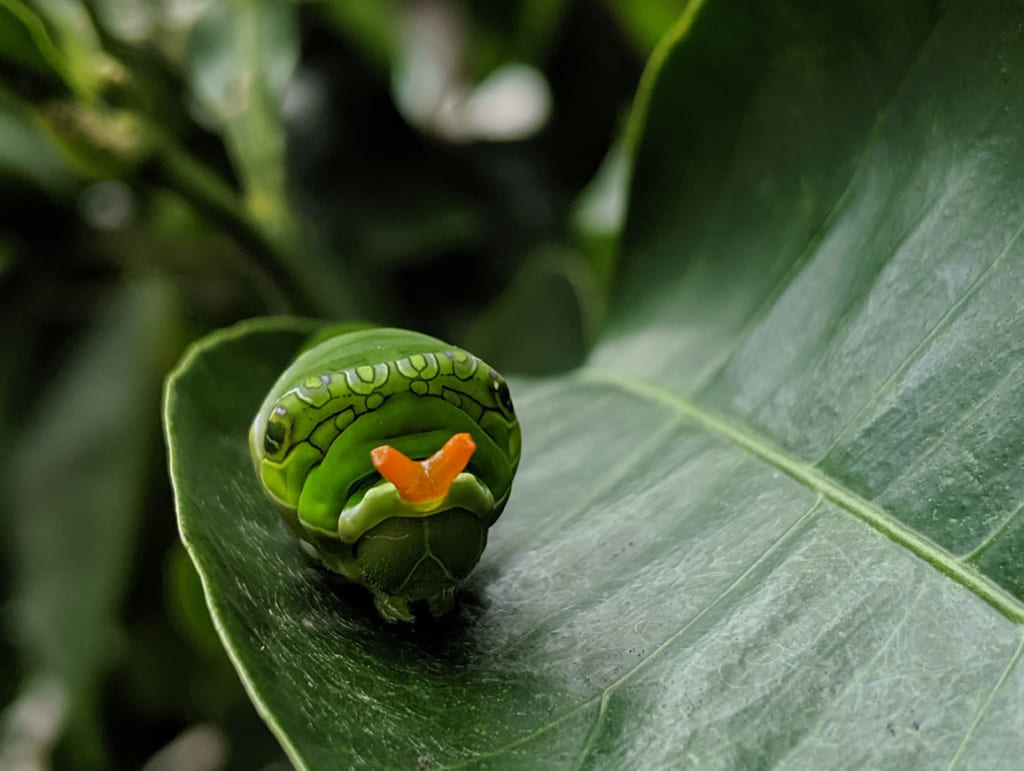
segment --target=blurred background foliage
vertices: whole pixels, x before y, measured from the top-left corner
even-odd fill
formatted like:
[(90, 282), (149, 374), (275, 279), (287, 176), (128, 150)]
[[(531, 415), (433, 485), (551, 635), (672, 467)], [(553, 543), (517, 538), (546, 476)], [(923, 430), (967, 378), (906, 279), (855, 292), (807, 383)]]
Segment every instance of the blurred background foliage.
[(207, 618), (198, 581), (177, 539), (159, 424), (161, 382), (189, 342), (213, 329), (256, 314), (289, 313), (408, 326), (463, 344), (510, 373), (539, 374), (567, 369), (582, 361), (614, 281), (614, 251), (629, 172), (622, 131), (643, 64), (686, 0), (0, 0), (0, 433), (3, 623), (0, 767), (7, 769), (285, 769), (287, 762), (248, 702)]

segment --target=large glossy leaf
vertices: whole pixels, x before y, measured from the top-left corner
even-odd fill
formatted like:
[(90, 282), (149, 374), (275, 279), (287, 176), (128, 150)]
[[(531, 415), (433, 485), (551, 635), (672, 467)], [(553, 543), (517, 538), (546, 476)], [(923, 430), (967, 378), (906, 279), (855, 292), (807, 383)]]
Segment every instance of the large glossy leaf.
[(1024, 219), (1024, 146), (1021, 142), (1024, 7), (1006, 2), (852, 3), (836, 9), (805, 0), (748, 3), (708, 0), (691, 4), (649, 71), (632, 128), (637, 145), (619, 295), (603, 337), (584, 369), (564, 378), (513, 382), (524, 433), (523, 462), (511, 501), (453, 619), (412, 628), (385, 626), (360, 594), (344, 590), (301, 556), (255, 484), (247, 455), (245, 429), (264, 391), (310, 329), (302, 321), (263, 321), (228, 330), (199, 345), (169, 383), (167, 425), (182, 532), (203, 577), (220, 633), (255, 701), (299, 767), (648, 768), (1015, 768), (1024, 749), (1024, 517), (1019, 516), (1024, 485), (1024, 252), (1018, 238)]

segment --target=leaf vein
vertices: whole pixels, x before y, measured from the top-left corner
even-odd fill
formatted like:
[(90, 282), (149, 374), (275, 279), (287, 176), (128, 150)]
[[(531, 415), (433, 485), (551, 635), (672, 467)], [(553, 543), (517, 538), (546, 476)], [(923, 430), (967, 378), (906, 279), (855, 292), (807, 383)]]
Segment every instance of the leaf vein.
[(573, 771), (580, 771), (587, 757), (595, 744), (606, 715), (610, 698), (610, 691), (606, 688), (601, 695), (600, 706), (598, 713), (576, 760), (573, 765)]
[(812, 465), (789, 455), (761, 437), (684, 397), (660, 387), (616, 373), (586, 368), (580, 376), (592, 382), (600, 382), (647, 401), (661, 404), (678, 415), (731, 442), (779, 469), (801, 484), (821, 494), (898, 544), (902, 546), (978, 596), (1016, 624), (1024, 624), (1024, 606), (1004, 589), (949, 552), (900, 522), (890, 513), (845, 487)]
[(683, 635), (706, 614), (730, 594), (816, 512), (825, 498), (819, 494), (812, 505), (749, 565), (728, 586), (676, 631), (670, 635), (640, 661), (601, 691), (555, 719), (520, 738), (489, 752), (480, 754), (473, 758), (442, 767), (448, 769), (461, 768), (472, 762), (500, 755), (537, 738), (576, 714), (598, 702), (602, 705), (576, 762), (577, 767), (584, 762), (586, 756), (599, 734), (599, 728), (611, 694), (614, 690), (655, 659), (669, 646)]
[(984, 540), (962, 559), (966, 562), (972, 562), (978, 558), (992, 542), (996, 540), (1022, 511), (1024, 511), (1024, 500), (1022, 500)]
[(986, 282), (1024, 232), (1024, 222), (1022, 222), (1007, 244), (988, 267), (977, 277), (954, 304), (946, 312), (897, 366), (892, 373), (876, 390), (857, 413), (841, 428), (832, 442), (822, 453), (814, 465), (820, 464), (837, 445), (840, 441), (866, 412), (886, 395), (892, 391), (901, 374), (905, 372), (927, 345), (945, 328), (960, 309)]
[(920, 585), (912, 601), (899, 621), (895, 623), (884, 641), (878, 647), (870, 659), (858, 668), (828, 709), (822, 710), (816, 722), (790, 750), (774, 765), (780, 766), (819, 735), (823, 726), (828, 718), (836, 709), (853, 687), (863, 682), (864, 677), (893, 642), (900, 629), (904, 626), (919, 602), (924, 592), (924, 587)]
[(999, 678), (993, 686), (984, 702), (979, 709), (967, 730), (963, 739), (951, 759), (947, 767), (948, 771), (956, 765), (962, 755), (980, 722), (993, 702), (997, 694), (1008, 679), (1010, 674), (1020, 660), (1024, 647), (1024, 637), (1022, 637), (1020, 644)]
[(941, 447), (945, 439), (961, 429), (988, 404), (1001, 393), (1007, 385), (1014, 382), (1014, 376), (1024, 368), (1024, 359), (1013, 367), (980, 399), (961, 415), (958, 419), (936, 435), (924, 450), (908, 463), (904, 469), (903, 474), (893, 479), (873, 497), (878, 501), (901, 479), (905, 478), (908, 471), (918, 468)]

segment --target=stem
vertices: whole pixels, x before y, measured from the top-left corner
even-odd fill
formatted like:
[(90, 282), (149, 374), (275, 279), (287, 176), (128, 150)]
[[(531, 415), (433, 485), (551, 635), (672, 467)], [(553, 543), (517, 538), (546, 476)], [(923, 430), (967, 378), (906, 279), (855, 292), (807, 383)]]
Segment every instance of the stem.
[(292, 312), (306, 310), (316, 306), (309, 294), (296, 281), (285, 260), (286, 247), (271, 238), (250, 220), (243, 208), (238, 193), (185, 151), (156, 131), (152, 137), (154, 156), (151, 162), (156, 173), (155, 182), (180, 194), (199, 211), (208, 216), (244, 247), (255, 273), (262, 278), (259, 282), (268, 296), (268, 304), (276, 310)]

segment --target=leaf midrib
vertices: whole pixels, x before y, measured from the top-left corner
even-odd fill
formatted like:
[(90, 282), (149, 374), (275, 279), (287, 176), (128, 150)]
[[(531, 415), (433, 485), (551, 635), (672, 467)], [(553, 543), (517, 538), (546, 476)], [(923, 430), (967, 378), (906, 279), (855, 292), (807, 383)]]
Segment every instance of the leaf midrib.
[(1024, 605), (1000, 586), (951, 553), (898, 521), (893, 515), (849, 489), (814, 466), (785, 453), (760, 436), (721, 415), (707, 409), (685, 397), (644, 381), (605, 370), (586, 368), (579, 373), (583, 380), (610, 386), (646, 401), (664, 406), (681, 418), (696, 424), (779, 469), (796, 481), (823, 496), (920, 558), (986, 602), (1015, 624), (1024, 625)]

